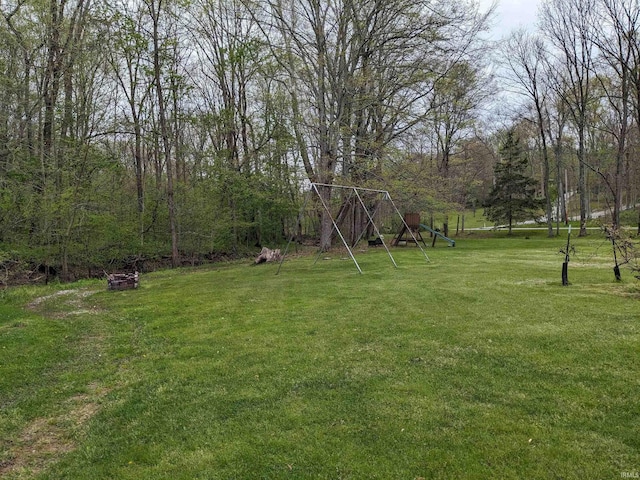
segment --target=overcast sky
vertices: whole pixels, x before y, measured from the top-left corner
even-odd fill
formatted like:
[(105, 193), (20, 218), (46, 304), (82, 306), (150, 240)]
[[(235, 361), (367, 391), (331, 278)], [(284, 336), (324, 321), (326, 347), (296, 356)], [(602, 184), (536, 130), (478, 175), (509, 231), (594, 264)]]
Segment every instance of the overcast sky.
[[(496, 40), (507, 35), (513, 30), (522, 26), (534, 29), (535, 25), (538, 6), (542, 0), (496, 0), (497, 6), (493, 27), (493, 32), (492, 37)], [(481, 8), (485, 10), (489, 8), (494, 0), (479, 0)]]
[[(536, 27), (538, 6), (545, 0), (496, 0), (496, 10), (492, 24), (493, 26), (489, 38), (496, 41), (509, 35), (512, 31), (521, 27), (529, 28), (533, 31)], [(506, 74), (497, 64), (495, 73), (498, 91), (487, 109), (487, 124), (496, 127), (504, 127), (503, 122), (508, 122), (514, 112), (525, 98), (504, 88), (502, 75)], [(481, 10), (486, 11), (491, 5), (494, 0), (478, 0)]]

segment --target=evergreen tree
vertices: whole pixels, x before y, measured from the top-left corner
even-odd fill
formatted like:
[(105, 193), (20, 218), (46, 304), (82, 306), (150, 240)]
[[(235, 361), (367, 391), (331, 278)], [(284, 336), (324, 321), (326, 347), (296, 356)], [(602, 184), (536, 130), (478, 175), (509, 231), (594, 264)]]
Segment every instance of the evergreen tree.
[(531, 218), (544, 206), (544, 199), (536, 198), (535, 191), (536, 183), (534, 179), (526, 175), (528, 164), (528, 159), (522, 150), (519, 139), (511, 129), (507, 134), (506, 140), (500, 150), (501, 159), (494, 167), (495, 182), (485, 206), (485, 216), (496, 224), (504, 222), (508, 224), (510, 235), (513, 223)]

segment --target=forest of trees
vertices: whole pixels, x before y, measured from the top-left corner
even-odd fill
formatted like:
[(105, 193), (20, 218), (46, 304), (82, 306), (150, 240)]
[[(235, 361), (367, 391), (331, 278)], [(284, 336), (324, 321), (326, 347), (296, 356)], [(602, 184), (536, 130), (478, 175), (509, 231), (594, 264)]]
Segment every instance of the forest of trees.
[[(635, 158), (640, 134), (640, 5), (632, 0), (547, 0), (540, 11), (539, 32), (521, 31), (498, 43), (487, 40), (493, 13), (481, 11), (477, 3), (410, 0), (114, 0), (4, 0), (0, 4), (0, 262), (6, 271), (16, 265), (33, 274), (69, 279), (117, 268), (140, 267), (151, 260), (174, 265), (254, 251), (256, 245), (277, 245), (300, 227), (295, 220), (310, 182), (347, 184), (388, 189), (403, 210), (441, 217), (446, 233), (449, 216), (482, 205), (492, 187), (494, 167), (505, 131), (516, 131), (546, 206), (549, 235), (554, 235), (552, 219), (565, 220), (574, 200), (584, 228), (591, 209), (609, 209), (616, 225), (623, 207), (635, 205), (640, 187), (640, 172)], [(332, 224), (320, 209), (302, 233), (319, 240), (321, 249), (331, 245)], [(353, 237), (367, 224), (355, 208), (344, 217)], [(341, 203), (330, 188), (320, 189), (325, 201)]]

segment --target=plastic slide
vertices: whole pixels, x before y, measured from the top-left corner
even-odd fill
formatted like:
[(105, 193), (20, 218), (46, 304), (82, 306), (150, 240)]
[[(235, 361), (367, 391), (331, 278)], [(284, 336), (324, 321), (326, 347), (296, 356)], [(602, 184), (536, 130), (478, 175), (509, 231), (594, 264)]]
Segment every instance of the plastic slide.
[(455, 247), (455, 240), (449, 238), (443, 235), (439, 232), (433, 229), (428, 226), (423, 224), (419, 224), (420, 227), (425, 230), (430, 232), (440, 238), (441, 238), (447, 242), (448, 242), (451, 247)]

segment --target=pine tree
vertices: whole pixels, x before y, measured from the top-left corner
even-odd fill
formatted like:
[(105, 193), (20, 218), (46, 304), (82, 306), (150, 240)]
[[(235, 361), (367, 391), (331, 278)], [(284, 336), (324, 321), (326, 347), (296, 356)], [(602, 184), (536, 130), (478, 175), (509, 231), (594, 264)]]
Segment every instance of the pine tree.
[(544, 199), (536, 198), (535, 191), (536, 180), (526, 175), (528, 164), (528, 159), (522, 150), (519, 139), (513, 131), (509, 131), (505, 141), (500, 150), (501, 159), (494, 167), (495, 182), (485, 206), (485, 217), (496, 223), (508, 223), (509, 234), (511, 234), (513, 223), (534, 217), (544, 204)]

